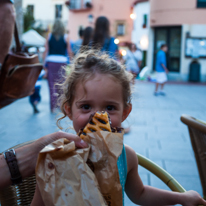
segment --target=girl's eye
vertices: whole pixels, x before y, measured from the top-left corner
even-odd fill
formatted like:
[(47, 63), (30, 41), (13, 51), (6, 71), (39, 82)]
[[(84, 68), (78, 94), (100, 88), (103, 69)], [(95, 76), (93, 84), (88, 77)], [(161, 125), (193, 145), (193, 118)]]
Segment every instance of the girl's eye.
[(109, 105), (105, 108), (109, 111), (111, 111), (115, 110), (115, 106), (111, 105)]
[(91, 106), (88, 104), (84, 104), (86, 105), (82, 105), (81, 108), (85, 110), (87, 110), (91, 109)]

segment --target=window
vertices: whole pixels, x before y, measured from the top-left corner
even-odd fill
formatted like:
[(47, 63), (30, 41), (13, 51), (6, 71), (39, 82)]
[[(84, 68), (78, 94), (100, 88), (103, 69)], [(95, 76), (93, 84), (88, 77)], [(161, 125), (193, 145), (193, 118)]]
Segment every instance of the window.
[(27, 9), (28, 14), (32, 16), (33, 18), (34, 16), (34, 5), (29, 5), (28, 4)]
[(125, 33), (125, 25), (122, 23), (121, 23), (117, 25), (117, 35), (119, 36), (123, 36)]
[(206, 9), (206, 0), (197, 0), (197, 7), (200, 8), (204, 8), (205, 7)]
[(91, 0), (84, 0), (84, 7), (89, 8), (91, 8), (92, 7)]
[(55, 5), (55, 18), (62, 18), (62, 5)]
[(70, 9), (81, 9), (81, 0), (71, 0), (70, 3)]
[(153, 69), (154, 70), (155, 70), (156, 58), (157, 53), (160, 48), (162, 44), (167, 44), (168, 48), (168, 51), (166, 55), (167, 57), (167, 68), (172, 72), (179, 72), (180, 68), (181, 50), (181, 36), (182, 38), (181, 31), (181, 27), (177, 26), (178, 27), (156, 27), (155, 30), (154, 52)]
[(145, 28), (147, 27), (147, 14), (144, 14), (143, 17), (143, 23), (142, 27)]

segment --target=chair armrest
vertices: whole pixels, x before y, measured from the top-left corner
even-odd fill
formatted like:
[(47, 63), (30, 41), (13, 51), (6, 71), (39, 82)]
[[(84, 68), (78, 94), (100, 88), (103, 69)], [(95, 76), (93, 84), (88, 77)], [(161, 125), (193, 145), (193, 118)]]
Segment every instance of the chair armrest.
[(181, 192), (186, 192), (186, 190), (178, 183), (176, 179), (172, 177), (169, 173), (152, 161), (145, 157), (137, 153), (136, 152), (139, 161), (139, 165), (141, 165), (143, 167), (148, 170), (155, 175), (165, 183), (172, 191)]

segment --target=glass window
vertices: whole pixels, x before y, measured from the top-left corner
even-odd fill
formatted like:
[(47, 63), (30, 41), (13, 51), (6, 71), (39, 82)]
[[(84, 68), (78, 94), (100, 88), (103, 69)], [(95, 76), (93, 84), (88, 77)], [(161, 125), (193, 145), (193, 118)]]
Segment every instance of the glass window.
[(205, 7), (206, 9), (206, 0), (197, 0), (197, 7), (200, 8), (204, 8)]
[(125, 33), (125, 25), (121, 23), (122, 24), (118, 24), (117, 27), (117, 35), (119, 36), (123, 36)]
[(70, 0), (70, 9), (81, 9), (81, 0)]
[(27, 11), (33, 18), (34, 16), (34, 5), (28, 5), (27, 7)]
[(62, 18), (62, 5), (55, 5), (55, 18)]
[(86, 8), (91, 7), (91, 0), (84, 0), (84, 5)]

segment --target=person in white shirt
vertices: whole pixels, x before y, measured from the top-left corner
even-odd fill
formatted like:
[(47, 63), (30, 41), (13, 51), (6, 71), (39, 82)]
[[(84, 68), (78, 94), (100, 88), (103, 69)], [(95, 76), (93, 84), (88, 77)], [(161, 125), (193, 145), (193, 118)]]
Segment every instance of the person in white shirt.
[(142, 61), (142, 52), (138, 49), (137, 48), (135, 44), (133, 43), (131, 43), (129, 47), (129, 50), (128, 50), (126, 55), (123, 57), (126, 63), (126, 67), (127, 71), (128, 71), (133, 74), (133, 78), (132, 81), (133, 85), (135, 83), (135, 79), (137, 76), (140, 70), (140, 68)]

